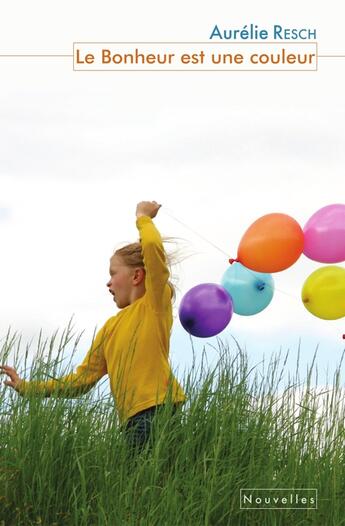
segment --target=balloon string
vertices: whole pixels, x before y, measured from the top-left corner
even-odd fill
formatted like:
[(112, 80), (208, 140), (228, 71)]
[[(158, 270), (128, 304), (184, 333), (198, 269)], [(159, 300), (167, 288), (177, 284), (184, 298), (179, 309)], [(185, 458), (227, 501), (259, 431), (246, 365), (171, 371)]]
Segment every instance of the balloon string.
[(170, 213), (167, 212), (167, 210), (162, 208), (162, 211), (166, 213), (165, 214), (169, 216), (177, 222), (179, 223), (209, 244), (219, 251), (224, 255), (228, 257), (228, 254), (223, 250), (193, 229), (178, 219)]
[[(228, 258), (228, 254), (222, 249), (200, 234), (195, 230), (190, 227), (185, 223), (176, 218), (174, 215), (167, 211), (167, 209), (162, 207), (161, 211), (163, 212), (179, 223), (209, 244), (215, 248)], [(271, 287), (276, 291), (286, 295), (293, 299), (299, 303), (299, 301), (296, 296), (292, 295), (289, 293), (275, 287)], [(233, 259), (231, 258), (227, 260), (231, 263), (239, 261), (237, 259)], [(255, 273), (250, 269), (249, 270), (246, 266), (247, 271), (250, 273), (255, 277)], [(267, 283), (267, 286), (272, 286)]]

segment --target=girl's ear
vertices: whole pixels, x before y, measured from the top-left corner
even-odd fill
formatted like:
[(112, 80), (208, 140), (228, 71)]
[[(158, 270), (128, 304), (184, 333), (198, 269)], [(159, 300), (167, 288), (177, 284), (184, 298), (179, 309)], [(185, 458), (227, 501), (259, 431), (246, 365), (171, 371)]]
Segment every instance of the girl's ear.
[(135, 269), (134, 276), (134, 283), (136, 284), (140, 284), (144, 279), (145, 281), (145, 272), (144, 268), (140, 267), (139, 267)]

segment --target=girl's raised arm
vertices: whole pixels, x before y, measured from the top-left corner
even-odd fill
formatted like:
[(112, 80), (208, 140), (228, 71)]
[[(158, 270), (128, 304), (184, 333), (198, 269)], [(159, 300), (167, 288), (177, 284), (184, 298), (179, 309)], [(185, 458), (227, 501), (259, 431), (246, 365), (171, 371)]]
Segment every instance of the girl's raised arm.
[(171, 299), (171, 290), (167, 285), (169, 277), (169, 271), (166, 260), (165, 252), (161, 236), (159, 232), (152, 221), (161, 206), (155, 201), (143, 201), (137, 204), (136, 214), (137, 218), (136, 224), (140, 234), (140, 243), (141, 241), (145, 270), (145, 288), (150, 303), (153, 309), (158, 312), (164, 309)]

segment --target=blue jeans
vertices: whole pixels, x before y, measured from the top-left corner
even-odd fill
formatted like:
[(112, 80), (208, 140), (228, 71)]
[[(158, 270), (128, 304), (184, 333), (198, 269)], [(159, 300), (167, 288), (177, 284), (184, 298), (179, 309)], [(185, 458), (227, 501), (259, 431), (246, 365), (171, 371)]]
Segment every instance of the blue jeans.
[[(129, 418), (124, 429), (127, 442), (132, 452), (133, 451), (139, 449), (139, 450), (143, 449), (145, 445), (149, 440), (152, 428), (153, 419), (160, 408), (164, 409), (164, 405), (157, 405), (141, 411)], [(172, 406), (172, 415), (176, 413), (177, 407), (182, 404), (178, 403)]]

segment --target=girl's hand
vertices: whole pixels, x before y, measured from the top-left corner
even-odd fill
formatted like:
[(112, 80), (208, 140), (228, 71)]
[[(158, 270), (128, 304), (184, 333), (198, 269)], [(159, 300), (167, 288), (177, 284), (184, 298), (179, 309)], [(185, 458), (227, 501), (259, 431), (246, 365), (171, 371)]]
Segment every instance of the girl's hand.
[(0, 365), (0, 374), (6, 374), (10, 377), (10, 381), (4, 381), (4, 384), (13, 388), (18, 391), (19, 386), (22, 381), (22, 380), (17, 373), (15, 369), (9, 366), (4, 365), (4, 366)]
[(157, 215), (159, 209), (162, 205), (159, 204), (155, 201), (142, 201), (137, 204), (136, 213), (137, 218), (142, 216), (144, 215), (153, 218)]

